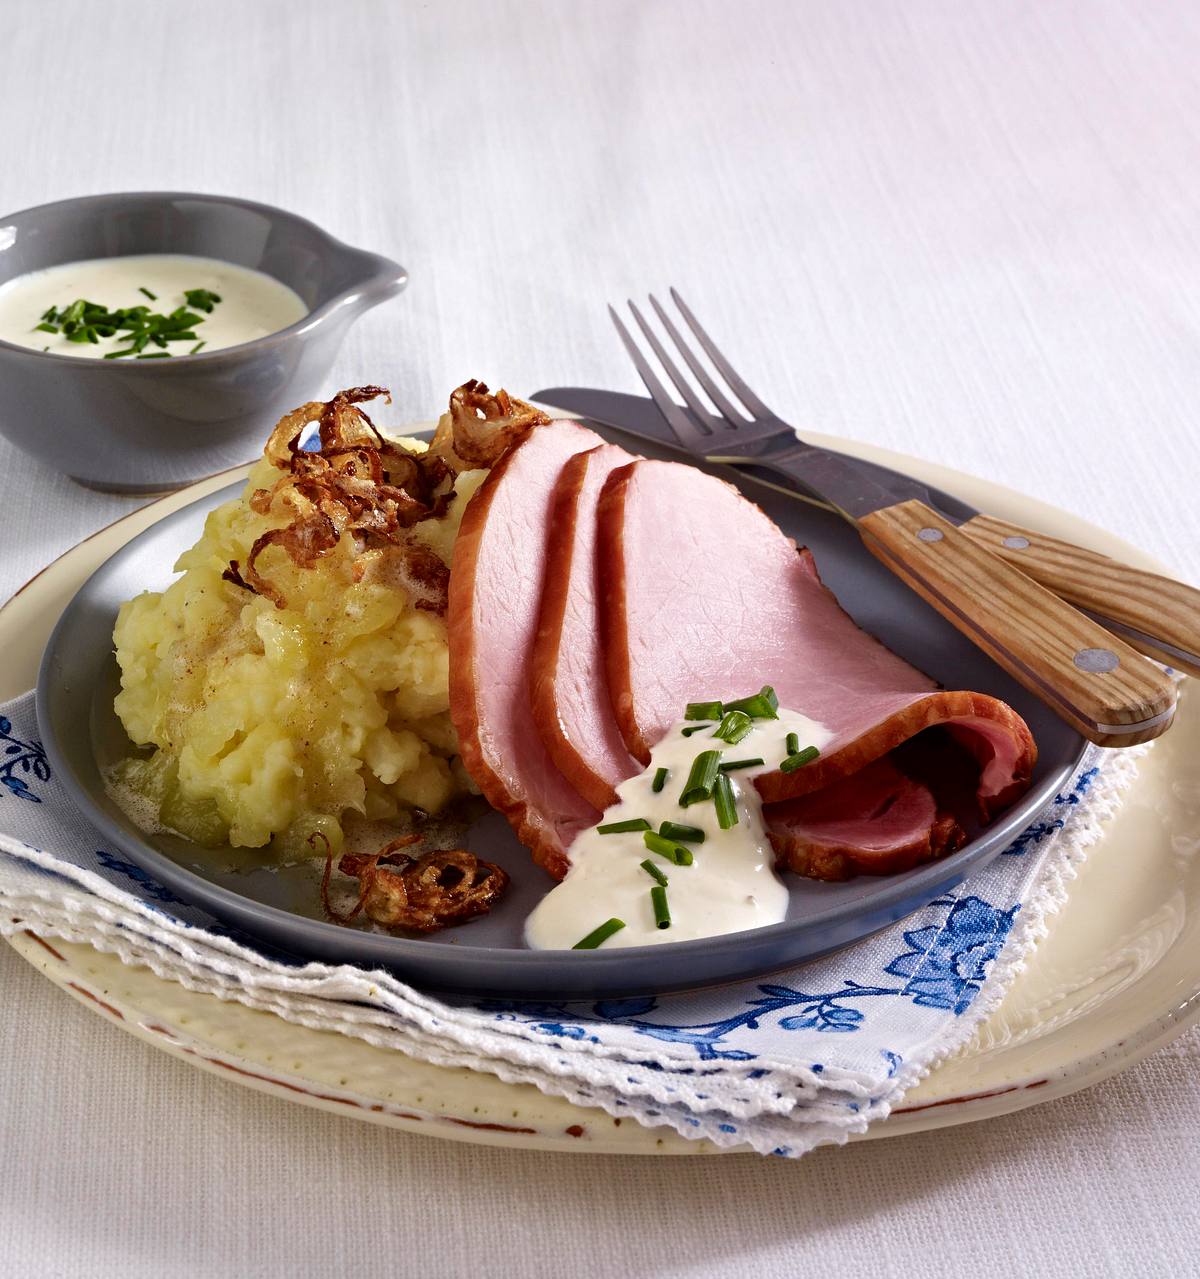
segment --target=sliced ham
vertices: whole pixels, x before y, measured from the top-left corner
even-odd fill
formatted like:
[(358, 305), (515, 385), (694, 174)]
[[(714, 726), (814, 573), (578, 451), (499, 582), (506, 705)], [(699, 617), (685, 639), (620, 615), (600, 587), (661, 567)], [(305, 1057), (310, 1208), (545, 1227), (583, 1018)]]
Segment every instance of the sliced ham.
[(572, 422), (561, 421), (535, 427), (499, 460), (468, 505), (454, 547), (450, 578), (448, 612), (451, 718), (457, 731), (463, 763), (492, 806), (503, 812), (538, 864), (560, 879), (568, 868), (566, 849), (578, 831), (597, 822), (599, 814), (566, 780), (548, 756), (536, 727), (530, 701), (530, 665), (548, 548), (553, 536), (551, 518), (554, 489), (564, 465), (575, 455), (603, 443), (596, 434)]
[(765, 802), (777, 803), (822, 790), (863, 769), (924, 729), (946, 723), (981, 764), (976, 798), (982, 815), (989, 815), (1024, 791), (1037, 753), (1025, 722), (1003, 702), (979, 693), (938, 691), (934, 682), (859, 628), (820, 581), (814, 561), (733, 487), (688, 465), (640, 459), (613, 472), (600, 495), (598, 553), (603, 590), (603, 641), (611, 700), (621, 735), (631, 753), (642, 762), (691, 700), (739, 698), (767, 683), (774, 687), (781, 704), (823, 723), (834, 735), (816, 762), (791, 773), (769, 772), (756, 781)]
[(573, 787), (595, 808), (604, 809), (617, 801), (615, 785), (641, 770), (641, 765), (630, 756), (612, 713), (601, 642), (596, 564), (597, 511), (600, 492), (611, 471), (635, 461), (631, 454), (616, 445), (606, 445), (572, 456), (563, 468), (555, 492), (551, 518), (554, 535), (549, 548), (538, 630), (533, 653), (531, 694), (534, 716), (549, 756)]
[(967, 837), (954, 815), (940, 810), (929, 788), (903, 774), (886, 756), (812, 794), (764, 808), (768, 831), (779, 865), (801, 875), (824, 880), (844, 880), (858, 873), (881, 875), (903, 871), (961, 848)]

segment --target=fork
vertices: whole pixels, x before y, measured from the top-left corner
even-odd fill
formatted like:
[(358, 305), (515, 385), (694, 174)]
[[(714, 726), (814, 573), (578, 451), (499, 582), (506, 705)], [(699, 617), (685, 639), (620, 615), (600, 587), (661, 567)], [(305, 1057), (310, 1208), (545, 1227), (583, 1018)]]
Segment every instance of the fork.
[[(1174, 681), (1125, 642), (1061, 598), (1073, 589), (1086, 598), (1095, 595), (1086, 578), (1116, 563), (1077, 548), (1084, 581), (1066, 571), (1067, 590), (1050, 590), (988, 548), (998, 542), (1014, 556), (1032, 543), (1022, 530), (997, 536), (996, 528), (1012, 528), (978, 515), (979, 528), (961, 528), (899, 485), (892, 489), (842, 454), (807, 443), (752, 390), (709, 336), (674, 287), (670, 298), (729, 391), (720, 385), (655, 296), (649, 298), (660, 324), (716, 411), (709, 408), (636, 304), (628, 304), (640, 331), (688, 410), (672, 398), (618, 313), (610, 305), (609, 314), (643, 382), (682, 447), (706, 461), (773, 472), (814, 492), (857, 527), (867, 549), (1017, 680), (1090, 739), (1104, 746), (1129, 745), (1156, 737), (1170, 725), (1177, 700)], [(1120, 601), (1135, 630), (1153, 633), (1154, 619), (1142, 602)], [(1193, 594), (1191, 589), (1151, 575), (1140, 575)], [(1138, 571), (1115, 565), (1137, 578)]]

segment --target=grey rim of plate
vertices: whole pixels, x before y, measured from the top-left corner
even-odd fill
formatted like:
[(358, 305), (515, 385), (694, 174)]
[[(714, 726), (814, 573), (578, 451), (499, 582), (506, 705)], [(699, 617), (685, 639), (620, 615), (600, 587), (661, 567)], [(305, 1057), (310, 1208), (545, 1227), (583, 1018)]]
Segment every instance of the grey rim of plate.
[(302, 905), (283, 874), (222, 871), (183, 864), (191, 846), (179, 838), (144, 835), (105, 792), (98, 757), (110, 764), (124, 735), (110, 704), (118, 682), (110, 635), (120, 601), (141, 590), (166, 587), (176, 555), (196, 540), (208, 511), (242, 491), (240, 481), (186, 506), (142, 532), (102, 565), (73, 598), (55, 627), (38, 672), (37, 716), (51, 764), (84, 815), (133, 861), (172, 891), (249, 935), (298, 958), (384, 967), (416, 985), (446, 992), (497, 997), (594, 999), (692, 989), (766, 974), (852, 942), (918, 909), (997, 856), (1067, 782), (1085, 753), (1087, 742), (992, 663), (868, 554), (851, 528), (836, 516), (751, 485), (746, 491), (788, 535), (812, 549), (824, 579), (858, 623), (945, 685), (989, 693), (1010, 703), (1028, 722), (1040, 750), (1032, 786), (1022, 800), (954, 855), (898, 875), (825, 884), (789, 875), (790, 912), (783, 924), (696, 941), (596, 951), (530, 951), (520, 941), (525, 914), (551, 885), (496, 813), (488, 814), (467, 836), (471, 850), (502, 865), (515, 877), (509, 895), (488, 918), (425, 939), (340, 926), (296, 911), (315, 907), (315, 879), (309, 871)]

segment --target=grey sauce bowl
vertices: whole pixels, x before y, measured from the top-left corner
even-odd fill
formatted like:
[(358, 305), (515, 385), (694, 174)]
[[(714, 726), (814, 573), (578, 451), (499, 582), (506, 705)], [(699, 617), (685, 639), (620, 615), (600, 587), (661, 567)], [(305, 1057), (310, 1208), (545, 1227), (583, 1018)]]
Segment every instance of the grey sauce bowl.
[(261, 271), (293, 289), (310, 309), (304, 319), (275, 333), (241, 345), (164, 360), (104, 361), (41, 352), (0, 340), (0, 432), (14, 444), (82, 484), (112, 492), (143, 493), (170, 490), (256, 456), (273, 424), (287, 411), (328, 389), (324, 384), (349, 326), (365, 311), (400, 292), (408, 274), (392, 260), (344, 244), (304, 218), (264, 204), (225, 196), (150, 192), (79, 197), (36, 207), (0, 218), (0, 284), (29, 272), (73, 261), (153, 253), (184, 254), (214, 258)]

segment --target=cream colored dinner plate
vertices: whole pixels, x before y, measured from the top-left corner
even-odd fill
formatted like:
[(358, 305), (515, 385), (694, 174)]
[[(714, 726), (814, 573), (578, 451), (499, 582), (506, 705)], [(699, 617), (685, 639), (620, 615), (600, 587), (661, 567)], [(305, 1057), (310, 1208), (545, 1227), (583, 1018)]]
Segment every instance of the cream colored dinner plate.
[[(1073, 884), (1068, 901), (1025, 971), (967, 1048), (908, 1094), (902, 1107), (865, 1135), (888, 1136), (991, 1117), (1075, 1091), (1130, 1065), (1200, 1019), (1200, 869), (1195, 865), (1200, 833), (1200, 702), (1191, 686), (1185, 686), (1175, 726), (1143, 761), (1138, 780)], [(214, 1073), (286, 1099), (398, 1128), (489, 1144), (633, 1154), (718, 1152), (713, 1147), (544, 1096), (531, 1086), (506, 1084), (487, 1074), (427, 1065), (334, 1033), (308, 1030), (268, 1014), (192, 992), (88, 947), (18, 935), (10, 940), (18, 952), (89, 1008), (150, 1043)], [(244, 468), (202, 482), (133, 513), (74, 548), (37, 576), (0, 611), (0, 701), (32, 688), (44, 644), (67, 602), (101, 562), (151, 523), (246, 472)], [(1073, 516), (975, 478), (858, 443), (814, 436), (812, 440), (895, 467), (954, 492), (981, 509), (1158, 572), (1162, 568), (1144, 553)]]

